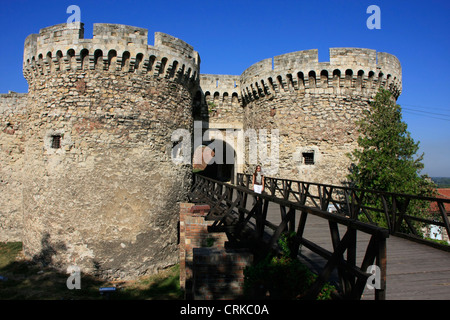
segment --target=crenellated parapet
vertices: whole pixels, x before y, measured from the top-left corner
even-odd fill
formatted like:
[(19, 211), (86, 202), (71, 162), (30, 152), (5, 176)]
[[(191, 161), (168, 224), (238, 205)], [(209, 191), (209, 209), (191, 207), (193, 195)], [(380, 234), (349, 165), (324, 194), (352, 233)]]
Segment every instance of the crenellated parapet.
[(237, 123), (241, 124), (243, 115), (242, 104), (242, 100), (240, 96), (240, 76), (231, 75), (200, 74), (200, 87), (201, 89), (198, 93), (199, 102), (194, 109), (196, 119), (200, 119), (208, 121), (211, 123)]
[(200, 83), (206, 102), (213, 102), (216, 104), (223, 104), (239, 103), (241, 99), (240, 98), (240, 76), (232, 75), (223, 75), (205, 74), (201, 74), (200, 79)]
[(317, 49), (289, 53), (260, 61), (251, 66), (241, 74), (241, 93), (244, 104), (262, 97), (292, 90), (314, 92), (322, 94), (350, 92), (371, 95), (381, 87), (390, 90), (396, 99), (400, 94), (402, 89), (401, 66), (399, 60), (393, 55), (369, 49), (355, 48), (330, 48), (330, 62), (319, 62)]
[(41, 29), (39, 34), (32, 34), (26, 38), (23, 63), (23, 73), (29, 83), (43, 75), (61, 72), (84, 70), (94, 70), (110, 72), (137, 73), (157, 77), (177, 80), (181, 82), (198, 82), (200, 57), (193, 47), (181, 40), (166, 34), (155, 32), (154, 45), (148, 45), (148, 29), (116, 24), (94, 24), (93, 39), (84, 39), (84, 25), (80, 23), (65, 23)]

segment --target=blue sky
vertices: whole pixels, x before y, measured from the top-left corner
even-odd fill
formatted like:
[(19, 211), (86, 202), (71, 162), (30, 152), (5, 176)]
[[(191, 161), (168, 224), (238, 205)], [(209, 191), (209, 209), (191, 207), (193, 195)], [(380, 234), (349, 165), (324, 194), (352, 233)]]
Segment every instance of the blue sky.
[[(201, 73), (240, 75), (244, 70), (255, 62), (289, 52), (312, 49), (319, 49), (319, 61), (327, 61), (329, 47), (355, 47), (368, 48), (397, 55), (402, 65), (403, 77), (403, 92), (397, 102), (403, 107), (403, 117), (413, 138), (420, 143), (420, 152), (424, 152), (425, 173), (431, 176), (450, 176), (450, 106), (448, 98), (450, 86), (450, 77), (446, 74), (450, 68), (450, 0), (405, 1), (324, 0), (320, 1), (282, 0), (274, 1), (256, 0), (124, 1), (76, 1), (32, 1), (20, 0), (10, 1), (0, 0), (0, 94), (10, 91), (27, 92), (27, 84), (22, 74), (23, 41), (30, 33), (38, 33), (41, 28), (65, 22), (69, 16), (65, 11), (70, 4), (78, 5), (81, 10), (81, 20), (85, 25), (85, 38), (92, 38), (93, 23), (120, 23), (149, 29), (149, 44), (153, 44), (153, 34), (158, 31), (166, 33), (181, 39), (192, 45), (201, 55)], [(370, 15), (365, 10), (373, 4), (381, 8), (381, 29), (369, 30), (365, 24)]]

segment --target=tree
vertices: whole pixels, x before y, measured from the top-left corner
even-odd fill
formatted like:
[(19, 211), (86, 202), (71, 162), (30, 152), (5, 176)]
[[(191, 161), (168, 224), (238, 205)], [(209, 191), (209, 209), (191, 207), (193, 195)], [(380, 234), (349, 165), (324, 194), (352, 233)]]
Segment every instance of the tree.
[[(365, 113), (365, 117), (358, 122), (360, 135), (358, 139), (358, 147), (349, 156), (353, 163), (348, 177), (352, 186), (357, 188), (425, 196), (433, 196), (435, 189), (434, 185), (426, 175), (419, 175), (423, 167), (423, 154), (417, 155), (419, 143), (414, 141), (407, 129), (407, 124), (402, 121), (401, 107), (395, 101), (388, 90), (380, 89), (370, 107)], [(416, 216), (426, 216), (428, 204), (421, 202), (408, 205), (407, 213)], [(365, 203), (382, 209), (381, 200), (376, 198), (371, 199), (367, 198)], [(379, 225), (386, 226), (383, 217), (379, 216), (377, 220)]]
[(358, 122), (360, 135), (358, 139), (359, 148), (355, 150), (349, 155), (354, 164), (348, 177), (352, 184), (357, 188), (370, 189), (390, 192), (427, 195), (431, 185), (427, 183), (427, 177), (419, 174), (424, 166), (422, 162), (424, 154), (416, 155), (419, 148), (419, 143), (414, 141), (407, 129), (407, 124), (402, 121), (401, 108), (392, 97), (390, 92), (384, 89), (380, 89), (371, 105), (370, 109), (365, 111), (365, 118)]

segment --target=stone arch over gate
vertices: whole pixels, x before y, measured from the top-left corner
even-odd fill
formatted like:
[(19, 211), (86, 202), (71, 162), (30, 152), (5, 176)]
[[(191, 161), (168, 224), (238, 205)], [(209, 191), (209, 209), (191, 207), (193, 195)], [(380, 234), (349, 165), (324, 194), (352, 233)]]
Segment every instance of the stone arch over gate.
[(242, 171), (242, 165), (238, 159), (242, 150), (239, 137), (242, 132), (240, 128), (221, 128), (209, 128), (203, 131), (203, 138), (201, 146), (194, 146), (193, 166), (194, 170), (205, 176), (221, 181), (234, 183), (237, 173)]

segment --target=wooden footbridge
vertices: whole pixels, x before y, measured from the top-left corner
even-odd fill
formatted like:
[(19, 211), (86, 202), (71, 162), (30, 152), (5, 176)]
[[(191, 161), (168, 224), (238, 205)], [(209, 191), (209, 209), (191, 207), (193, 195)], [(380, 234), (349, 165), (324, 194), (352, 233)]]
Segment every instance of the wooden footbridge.
[[(339, 297), (345, 299), (406, 300), (450, 300), (450, 246), (423, 238), (422, 234), (433, 227), (450, 237), (450, 227), (447, 210), (450, 200), (349, 188), (345, 187), (266, 177), (264, 194), (259, 195), (250, 190), (252, 176), (238, 173), (236, 185), (230, 184), (197, 175), (190, 196), (190, 202), (210, 204), (211, 209), (207, 218), (214, 221), (209, 232), (226, 232), (230, 246), (252, 248), (253, 252), (262, 256), (278, 250), (278, 240), (281, 234), (286, 232), (292, 235), (291, 252), (311, 268), (319, 276), (306, 297), (313, 299), (318, 293), (325, 282), (331, 281), (338, 289)], [(427, 213), (418, 215), (419, 210)]]

